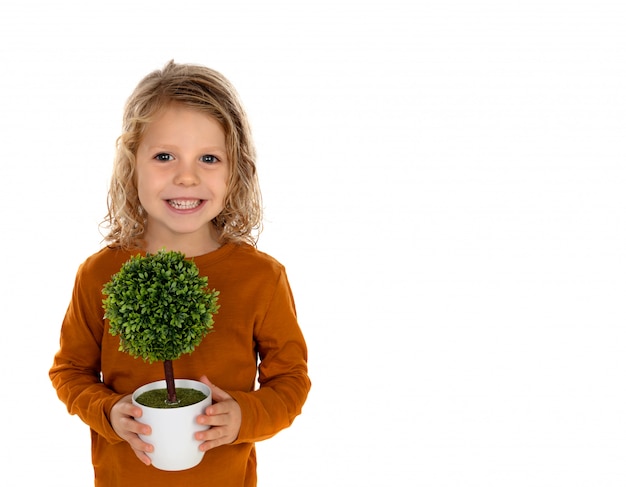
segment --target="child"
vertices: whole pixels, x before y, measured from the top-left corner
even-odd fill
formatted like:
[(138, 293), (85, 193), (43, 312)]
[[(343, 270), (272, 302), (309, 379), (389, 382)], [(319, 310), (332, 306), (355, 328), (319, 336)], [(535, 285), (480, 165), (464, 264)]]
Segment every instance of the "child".
[[(221, 74), (204, 67), (171, 63), (142, 79), (127, 103), (108, 198), (108, 246), (85, 260), (78, 270), (71, 300), (61, 328), (60, 346), (49, 374), (60, 399), (91, 428), (92, 454), (96, 486), (256, 486), (256, 459), (254, 442), (268, 438), (290, 425), (301, 410), (310, 388), (305, 341), (298, 325), (292, 296), (283, 265), (256, 249), (253, 233), (261, 228), (261, 201), (255, 165), (255, 152), (246, 115), (231, 84)], [(137, 436), (150, 433), (150, 427), (134, 420), (142, 415), (129, 396), (139, 386), (163, 378), (162, 363), (149, 364), (119, 351), (119, 337), (111, 336), (103, 316), (102, 287), (135, 253), (154, 253), (162, 248), (179, 251), (192, 259), (220, 295), (214, 329), (191, 354), (184, 355), (174, 364), (177, 378), (197, 378), (211, 387), (214, 403), (196, 421), (211, 428), (196, 434), (205, 456), (198, 466), (182, 471), (165, 471), (149, 466), (152, 446)], [(257, 373), (260, 387), (255, 391)]]

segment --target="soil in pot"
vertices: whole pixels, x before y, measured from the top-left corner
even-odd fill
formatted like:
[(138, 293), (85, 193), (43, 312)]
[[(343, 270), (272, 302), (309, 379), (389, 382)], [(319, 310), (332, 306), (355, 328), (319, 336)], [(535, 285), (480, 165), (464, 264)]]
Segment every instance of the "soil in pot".
[(198, 403), (205, 399), (208, 396), (202, 392), (195, 389), (187, 388), (176, 388), (177, 403), (172, 404), (167, 401), (167, 389), (163, 388), (164, 389), (155, 389), (144, 392), (135, 398), (136, 402), (144, 406), (148, 407), (161, 409), (178, 408)]

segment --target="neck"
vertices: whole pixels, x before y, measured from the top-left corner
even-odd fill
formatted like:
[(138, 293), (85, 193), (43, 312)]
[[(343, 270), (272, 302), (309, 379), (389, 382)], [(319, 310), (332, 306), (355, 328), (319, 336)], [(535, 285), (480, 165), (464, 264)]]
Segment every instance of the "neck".
[(177, 251), (182, 253), (187, 257), (194, 257), (212, 252), (222, 247), (217, 237), (215, 229), (211, 226), (211, 230), (209, 235), (203, 235), (201, 239), (199, 236), (181, 235), (172, 235), (167, 238), (156, 238), (150, 235), (150, 231), (146, 232), (146, 252), (155, 253), (161, 249), (165, 249), (169, 251)]

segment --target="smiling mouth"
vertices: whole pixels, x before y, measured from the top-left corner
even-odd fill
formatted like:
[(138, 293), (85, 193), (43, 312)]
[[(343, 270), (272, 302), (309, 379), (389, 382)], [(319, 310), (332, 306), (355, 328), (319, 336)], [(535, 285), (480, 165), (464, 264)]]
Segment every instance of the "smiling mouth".
[(180, 210), (187, 210), (197, 208), (202, 202), (202, 200), (175, 200), (167, 200), (168, 204), (175, 209)]

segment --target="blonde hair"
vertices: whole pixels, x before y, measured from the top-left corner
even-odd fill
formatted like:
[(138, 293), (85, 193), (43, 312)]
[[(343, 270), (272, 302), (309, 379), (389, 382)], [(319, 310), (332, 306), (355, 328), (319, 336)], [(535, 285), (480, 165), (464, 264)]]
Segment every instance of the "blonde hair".
[(216, 119), (221, 125), (226, 137), (227, 155), (229, 163), (229, 177), (223, 211), (210, 222), (215, 226), (221, 243), (234, 242), (255, 245), (261, 229), (262, 205), (256, 166), (256, 154), (247, 117), (237, 93), (231, 83), (221, 74), (207, 67), (189, 64), (177, 64), (170, 60), (163, 69), (154, 71), (142, 79), (127, 101), (124, 112), (122, 133), (117, 140), (116, 153), (108, 197), (108, 212), (103, 223), (109, 229), (105, 239), (110, 245), (133, 250), (142, 246), (147, 216), (139, 203), (135, 170), (137, 149), (149, 124), (160, 110), (172, 103), (177, 103), (206, 114)]

